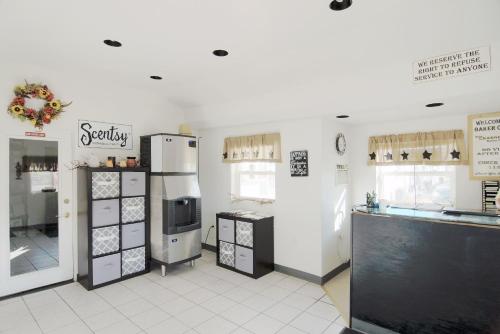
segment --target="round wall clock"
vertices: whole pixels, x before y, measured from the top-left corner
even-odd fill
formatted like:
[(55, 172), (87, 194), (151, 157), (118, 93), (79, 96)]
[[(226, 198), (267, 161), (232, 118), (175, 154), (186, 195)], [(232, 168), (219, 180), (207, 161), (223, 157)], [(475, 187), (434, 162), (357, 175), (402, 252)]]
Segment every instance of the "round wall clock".
[(337, 153), (340, 155), (342, 155), (345, 153), (346, 149), (346, 141), (345, 137), (343, 133), (338, 133), (336, 137), (335, 144)]

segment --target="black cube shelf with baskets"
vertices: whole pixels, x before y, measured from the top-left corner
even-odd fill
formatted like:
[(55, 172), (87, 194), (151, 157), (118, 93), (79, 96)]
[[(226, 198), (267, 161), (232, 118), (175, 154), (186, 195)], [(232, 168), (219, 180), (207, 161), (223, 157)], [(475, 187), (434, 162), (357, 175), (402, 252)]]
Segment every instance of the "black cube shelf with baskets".
[(150, 229), (149, 168), (79, 168), (77, 180), (78, 204), (78, 281), (86, 288), (90, 290), (149, 272), (150, 268)]
[(217, 265), (224, 268), (237, 272), (256, 279), (274, 271), (274, 217), (267, 217), (252, 219), (226, 213), (220, 213), (216, 215), (217, 221)]

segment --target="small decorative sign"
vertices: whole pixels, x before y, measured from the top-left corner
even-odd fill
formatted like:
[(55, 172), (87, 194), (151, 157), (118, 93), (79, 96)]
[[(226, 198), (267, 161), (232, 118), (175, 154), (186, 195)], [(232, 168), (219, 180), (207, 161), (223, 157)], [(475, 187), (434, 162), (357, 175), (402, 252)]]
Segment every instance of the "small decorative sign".
[(125, 125), (121, 124), (100, 122), (84, 120), (78, 120), (78, 147), (97, 148), (132, 150), (133, 146), (132, 127), (131, 125)]
[(304, 150), (300, 151), (292, 151), (290, 154), (290, 166), (291, 176), (294, 177), (301, 177), (308, 176), (308, 152), (307, 150)]
[(485, 114), (469, 115), (468, 120), (469, 153), (470, 169), (470, 178), (478, 180), (500, 180), (500, 113), (489, 113)]
[(500, 190), (500, 181), (483, 181), (482, 184), (482, 191), (483, 195), (482, 200), (482, 207), (484, 211), (492, 211), (497, 210), (496, 203), (496, 197), (498, 193)]
[(349, 177), (348, 173), (349, 169), (347, 164), (337, 164), (336, 167), (336, 171), (335, 184), (338, 185), (344, 185), (349, 183)]
[(413, 65), (413, 79), (414, 83), (418, 83), (431, 81), (441, 79), (456, 77), (464, 75), (483, 72), (491, 70), (491, 64), (490, 47), (487, 46), (461, 51), (417, 61)]
[(25, 136), (32, 137), (46, 137), (46, 134), (42, 132), (25, 132)]

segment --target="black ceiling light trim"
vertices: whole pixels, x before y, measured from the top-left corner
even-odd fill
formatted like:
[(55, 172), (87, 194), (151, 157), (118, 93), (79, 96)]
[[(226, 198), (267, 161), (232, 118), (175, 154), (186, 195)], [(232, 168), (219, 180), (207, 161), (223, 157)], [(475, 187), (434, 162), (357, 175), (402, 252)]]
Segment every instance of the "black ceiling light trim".
[(107, 39), (103, 41), (104, 43), (105, 44), (112, 47), (121, 47), (122, 45), (122, 43), (118, 41), (114, 40)]
[(149, 77), (152, 79), (155, 80), (162, 80), (163, 78), (161, 76), (153, 75)]
[(345, 119), (351, 117), (348, 115), (339, 115), (337, 116), (336, 117), (336, 118), (341, 119)]
[(334, 10), (335, 11), (339, 11), (344, 10), (348, 8), (352, 5), (352, 0), (333, 0), (330, 4), (330, 9)]
[(214, 50), (213, 53), (215, 56), (221, 57), (224, 57), (228, 55), (229, 53), (228, 51), (220, 49), (216, 50)]
[(436, 103), (431, 103), (426, 105), (426, 107), (430, 108), (443, 106), (445, 104), (443, 103), (440, 102)]

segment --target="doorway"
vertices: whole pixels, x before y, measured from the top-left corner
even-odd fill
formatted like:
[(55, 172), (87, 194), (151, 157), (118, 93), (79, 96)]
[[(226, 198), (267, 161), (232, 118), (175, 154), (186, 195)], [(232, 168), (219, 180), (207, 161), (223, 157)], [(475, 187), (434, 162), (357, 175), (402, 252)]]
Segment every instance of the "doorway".
[(72, 206), (71, 202), (72, 172), (62, 162), (71, 160), (69, 138), (6, 137), (2, 144), (7, 148), (8, 155), (3, 175), (6, 195), (6, 201), (2, 201), (3, 215), (0, 233), (2, 248), (2, 254), (0, 266), (3, 284), (0, 288), (0, 297), (72, 279), (73, 275)]

